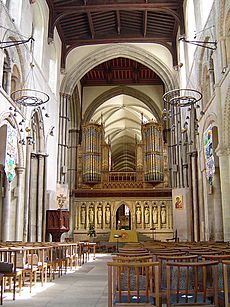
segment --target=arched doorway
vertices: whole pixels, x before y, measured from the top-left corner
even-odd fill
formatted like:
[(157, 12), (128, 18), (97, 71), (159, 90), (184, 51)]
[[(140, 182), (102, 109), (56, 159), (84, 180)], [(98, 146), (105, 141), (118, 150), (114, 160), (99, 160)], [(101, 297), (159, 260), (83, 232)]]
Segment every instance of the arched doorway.
[(121, 204), (117, 210), (116, 215), (116, 229), (120, 229), (131, 230), (131, 215), (130, 210), (128, 206), (124, 204)]

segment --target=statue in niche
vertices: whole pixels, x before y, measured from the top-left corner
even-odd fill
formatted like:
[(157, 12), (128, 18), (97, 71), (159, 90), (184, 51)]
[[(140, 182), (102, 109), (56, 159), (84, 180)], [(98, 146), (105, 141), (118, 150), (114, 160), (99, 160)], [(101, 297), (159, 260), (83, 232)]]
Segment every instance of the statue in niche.
[(153, 213), (152, 211), (153, 217), (153, 223), (156, 224), (158, 223), (158, 209), (156, 205), (154, 205), (153, 208)]
[(105, 216), (105, 220), (106, 224), (110, 224), (111, 215), (110, 211), (110, 207), (107, 206), (106, 209)]
[(94, 212), (92, 207), (90, 207), (89, 210), (89, 222), (90, 224), (94, 223)]
[(86, 222), (86, 213), (85, 208), (83, 205), (81, 208), (81, 224), (85, 224)]
[(149, 207), (145, 207), (145, 212), (144, 216), (145, 224), (149, 224), (150, 220), (150, 216)]
[(161, 209), (161, 223), (164, 224), (166, 223), (166, 210), (165, 206), (162, 206)]
[(136, 212), (136, 218), (137, 224), (141, 224), (141, 208), (139, 207), (137, 207)]
[(98, 224), (102, 224), (102, 208), (100, 207), (98, 207), (97, 216)]

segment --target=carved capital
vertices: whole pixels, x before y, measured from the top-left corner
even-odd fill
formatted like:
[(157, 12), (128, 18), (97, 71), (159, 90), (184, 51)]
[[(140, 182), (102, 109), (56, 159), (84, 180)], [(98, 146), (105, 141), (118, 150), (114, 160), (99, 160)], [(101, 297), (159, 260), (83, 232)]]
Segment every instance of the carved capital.
[(20, 175), (21, 174), (22, 174), (25, 169), (24, 167), (20, 166), (16, 166), (15, 171), (18, 172), (16, 173)]

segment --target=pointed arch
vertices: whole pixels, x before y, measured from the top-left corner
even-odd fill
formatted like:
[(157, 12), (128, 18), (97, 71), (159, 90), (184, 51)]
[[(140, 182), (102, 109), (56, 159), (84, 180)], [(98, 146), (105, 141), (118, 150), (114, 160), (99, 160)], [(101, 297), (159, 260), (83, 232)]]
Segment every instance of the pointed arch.
[(68, 72), (63, 80), (61, 87), (61, 92), (68, 94), (72, 94), (76, 86), (80, 81), (83, 76), (94, 67), (106, 61), (113, 59), (113, 58), (124, 57), (137, 61), (146, 66), (155, 72), (163, 80), (166, 91), (176, 88), (178, 85), (172, 73), (161, 60), (151, 53), (136, 46), (132, 46), (128, 44), (117, 44), (115, 45), (104, 46), (89, 54), (79, 63), (78, 63)]

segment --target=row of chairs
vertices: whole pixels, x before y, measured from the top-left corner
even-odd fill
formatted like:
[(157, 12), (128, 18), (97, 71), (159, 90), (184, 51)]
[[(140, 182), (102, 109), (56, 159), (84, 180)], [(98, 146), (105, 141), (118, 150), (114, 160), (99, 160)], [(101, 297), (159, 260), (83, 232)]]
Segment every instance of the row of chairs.
[[(142, 245), (130, 244), (119, 249), (119, 253), (108, 264), (108, 274), (109, 278), (108, 283), (109, 287), (108, 306), (119, 306), (142, 305), (146, 306), (151, 305), (159, 306), (166, 303), (168, 307), (173, 305), (188, 306), (194, 305), (197, 306), (229, 306), (229, 280), (230, 254), (226, 253), (227, 248), (222, 245), (221, 249), (210, 252), (210, 246), (208, 249), (200, 247), (183, 249), (167, 248), (163, 249), (161, 245), (147, 248)], [(195, 251), (200, 251), (196, 255)]]
[(95, 257), (95, 245), (88, 242), (68, 243), (63, 243), (57, 242), (53, 243), (49, 242), (45, 243), (37, 242), (30, 243), (22, 242), (5, 242), (0, 244), (0, 277), (1, 295), (0, 304), (3, 304), (3, 292), (9, 288), (10, 292), (13, 288), (13, 300), (15, 300), (16, 294), (16, 290), (17, 286), (20, 294), (21, 293), (22, 287), (26, 285), (29, 280), (29, 288), (31, 293), (33, 285), (36, 287), (37, 277), (40, 276), (41, 287), (48, 280), (51, 281), (56, 278), (56, 276), (60, 277), (63, 273), (66, 274), (68, 269), (71, 270), (76, 269), (76, 267), (88, 261), (90, 253), (94, 252), (94, 259)]

